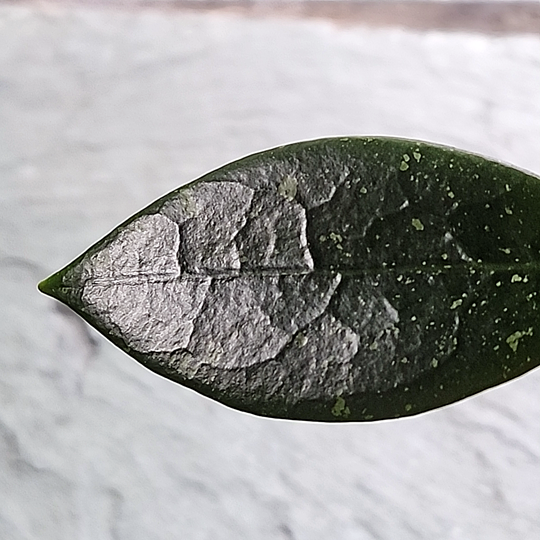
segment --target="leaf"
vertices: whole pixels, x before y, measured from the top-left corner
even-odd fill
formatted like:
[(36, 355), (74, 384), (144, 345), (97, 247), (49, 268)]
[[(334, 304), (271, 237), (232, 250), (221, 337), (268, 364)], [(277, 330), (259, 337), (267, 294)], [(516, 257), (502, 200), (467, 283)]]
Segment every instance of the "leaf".
[(478, 156), (427, 143), (387, 138), (340, 138), (292, 144), (240, 159), (166, 195), (126, 221), (69, 265), (40, 284), (40, 290), (67, 304), (120, 348), (154, 372), (237, 409), (264, 416), (321, 421), (363, 421), (408, 416), (446, 405), (521, 375), (539, 365), (540, 179)]

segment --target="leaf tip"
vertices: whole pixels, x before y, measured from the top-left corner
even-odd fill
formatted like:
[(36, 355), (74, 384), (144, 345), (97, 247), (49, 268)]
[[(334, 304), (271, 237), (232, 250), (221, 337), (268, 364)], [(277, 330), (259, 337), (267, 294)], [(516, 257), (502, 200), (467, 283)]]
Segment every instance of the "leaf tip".
[(50, 296), (57, 299), (57, 291), (60, 285), (61, 276), (57, 273), (56, 273), (43, 280), (39, 282), (37, 286), (39, 291), (46, 295)]

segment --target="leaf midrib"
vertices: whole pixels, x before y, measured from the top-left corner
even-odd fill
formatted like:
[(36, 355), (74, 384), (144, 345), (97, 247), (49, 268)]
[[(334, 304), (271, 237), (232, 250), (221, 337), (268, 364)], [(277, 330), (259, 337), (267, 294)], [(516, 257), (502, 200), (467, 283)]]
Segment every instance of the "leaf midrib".
[[(304, 271), (255, 270), (234, 270), (211, 272), (189, 272), (164, 274), (142, 273), (117, 277), (89, 278), (82, 282), (83, 286), (90, 283), (96, 285), (102, 284), (107, 285), (115, 284), (138, 285), (142, 282), (165, 283), (181, 278), (194, 279), (230, 279), (254, 276), (255, 277), (278, 277), (312, 275), (320, 275), (352, 277), (386, 274), (400, 275), (423, 274), (437, 274), (455, 271), (468, 271), (472, 273), (494, 274), (502, 272), (513, 273), (529, 273), (533, 271), (540, 271), (540, 262), (531, 262), (527, 263), (470, 263), (455, 265), (415, 265), (394, 267), (368, 268), (360, 270), (353, 270), (317, 269), (308, 272)], [(62, 289), (68, 289), (78, 288), (76, 285), (62, 283)]]

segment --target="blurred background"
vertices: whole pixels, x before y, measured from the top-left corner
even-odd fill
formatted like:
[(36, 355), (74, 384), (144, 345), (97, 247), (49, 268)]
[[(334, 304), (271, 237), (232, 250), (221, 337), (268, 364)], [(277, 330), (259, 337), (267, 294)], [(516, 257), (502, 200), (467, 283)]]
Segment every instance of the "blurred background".
[(373, 540), (537, 540), (540, 536), (540, 371), (442, 410), (401, 421), (336, 426), (261, 419), (230, 410), (147, 371), (101, 337), (67, 309), (38, 293), (36, 283), (67, 263), (126, 218), (161, 195), (229, 161), (255, 151), (298, 140), (337, 135), (389, 135), (423, 139), (478, 152), (540, 174), (540, 2), (248, 1), (0, 1), (0, 538), (4, 540), (160, 540), (164, 539)]

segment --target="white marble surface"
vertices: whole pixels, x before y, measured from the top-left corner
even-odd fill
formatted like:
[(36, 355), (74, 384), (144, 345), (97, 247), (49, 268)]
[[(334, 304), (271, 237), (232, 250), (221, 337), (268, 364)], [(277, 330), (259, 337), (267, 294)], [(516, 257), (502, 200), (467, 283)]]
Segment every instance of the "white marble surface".
[(0, 536), (4, 540), (149, 540), (160, 539), (428, 540), (537, 540), (540, 530), (540, 371), (446, 409), (407, 420), (366, 425), (333, 426), (272, 421), (234, 412), (150, 373), (88, 328), (81, 320), (36, 291), (36, 282), (68, 262), (122, 220), (158, 196), (229, 160), (281, 143), (338, 134), (384, 134), (413, 137), (452, 144), (540, 173), (540, 37), (503, 37), (345, 28), (320, 20), (261, 19), (222, 14), (73, 8), (38, 4), (29, 7), (2, 4), (0, 10)]

